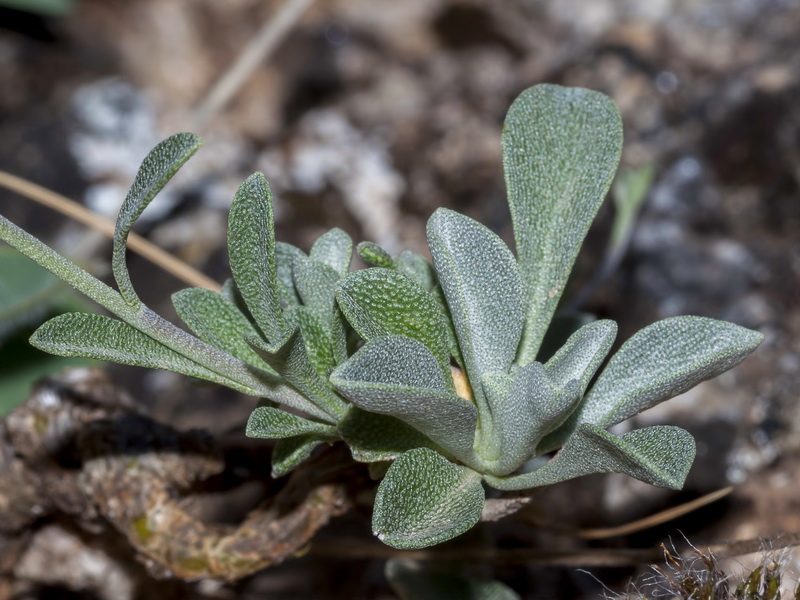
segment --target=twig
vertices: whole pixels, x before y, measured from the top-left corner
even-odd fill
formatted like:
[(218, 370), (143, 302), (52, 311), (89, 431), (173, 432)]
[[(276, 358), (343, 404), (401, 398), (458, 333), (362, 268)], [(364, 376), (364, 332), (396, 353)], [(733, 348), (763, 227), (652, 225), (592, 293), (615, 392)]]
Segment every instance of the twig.
[[(0, 186), (70, 217), (113, 239), (115, 227), (113, 223), (69, 199), (48, 189), (6, 172), (0, 170)], [(220, 285), (194, 268), (134, 233), (129, 233), (128, 247), (132, 250), (187, 284), (217, 291), (222, 290)]]
[(254, 71), (279, 45), (305, 12), (315, 0), (288, 0), (275, 15), (265, 22), (261, 29), (240, 54), (229, 69), (220, 77), (195, 111), (192, 120), (194, 130), (198, 129), (210, 121), (230, 100)]
[(730, 494), (733, 490), (732, 485), (710, 493), (688, 502), (622, 525), (605, 528), (596, 528), (578, 529), (566, 527), (562, 527), (527, 517), (526, 520), (538, 528), (547, 530), (552, 532), (589, 540), (603, 539), (628, 535), (640, 531), (651, 528), (678, 518), (702, 507), (717, 501)]

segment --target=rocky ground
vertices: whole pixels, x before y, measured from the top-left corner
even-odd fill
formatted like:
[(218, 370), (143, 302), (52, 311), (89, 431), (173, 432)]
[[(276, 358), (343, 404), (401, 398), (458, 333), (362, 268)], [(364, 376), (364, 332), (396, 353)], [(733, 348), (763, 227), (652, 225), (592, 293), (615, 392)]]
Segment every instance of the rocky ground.
[[(582, 309), (619, 321), (621, 340), (654, 320), (678, 314), (697, 314), (728, 320), (765, 332), (766, 340), (755, 355), (729, 373), (637, 418), (639, 423), (677, 423), (695, 433), (701, 451), (684, 493), (666, 493), (614, 476), (562, 484), (540, 494), (522, 516), (487, 530), (501, 548), (581, 549), (588, 544), (536, 525), (553, 521), (571, 529), (621, 524), (731, 484), (736, 489), (722, 501), (691, 515), (633, 535), (589, 544), (610, 549), (655, 547), (663, 540), (697, 545), (800, 531), (800, 147), (800, 5), (792, 0), (594, 0), (591, 4), (574, 0), (331, 0), (315, 3), (223, 109), (206, 119), (201, 115), (209, 90), (283, 1), (77, 0), (67, 16), (42, 18), (0, 7), (0, 168), (80, 200), (98, 212), (113, 216), (142, 157), (161, 137), (189, 127), (204, 136), (206, 145), (147, 214), (139, 229), (155, 242), (219, 280), (226, 276), (225, 219), (234, 188), (253, 170), (264, 170), (275, 192), (278, 237), (303, 247), (333, 225), (394, 250), (409, 248), (424, 252), (424, 222), (437, 206), (448, 206), (480, 220), (511, 240), (500, 161), (500, 129), (507, 106), (522, 89), (542, 81), (598, 89), (614, 98), (625, 123), (624, 168), (654, 165), (654, 180), (622, 262), (585, 298)], [(379, 557), (341, 558), (313, 550), (309, 554), (234, 584), (168, 584), (175, 598), (390, 598)], [(218, 436), (241, 436), (251, 399), (190, 387), (178, 376), (113, 367), (114, 376), (155, 419), (182, 429), (199, 426)], [(612, 570), (497, 564), (493, 573), (528, 598), (595, 598), (604, 592), (601, 583), (618, 592), (636, 569)], [(55, 244), (67, 245), (79, 229), (44, 210), (2, 191), (0, 212)], [(589, 237), (569, 290), (576, 296), (601, 264), (614, 214), (606, 205)], [(182, 285), (133, 256), (130, 268), (144, 300), (170, 317), (169, 294)], [(322, 549), (342, 539), (370, 542), (363, 511), (356, 509), (321, 532)], [(60, 588), (30, 566), (19, 568), (16, 578)], [(100, 242), (95, 254), (105, 262), (109, 247)], [(87, 583), (95, 598), (110, 593)]]

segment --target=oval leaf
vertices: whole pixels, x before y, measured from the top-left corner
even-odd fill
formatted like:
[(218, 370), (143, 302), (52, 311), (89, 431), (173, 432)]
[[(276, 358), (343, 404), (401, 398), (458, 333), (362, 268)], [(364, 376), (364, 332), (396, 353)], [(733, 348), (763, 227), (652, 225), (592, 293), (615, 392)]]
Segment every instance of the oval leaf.
[(387, 545), (402, 549), (422, 548), (440, 543), (460, 535), (475, 525), (480, 517), (485, 497), (479, 474), (466, 467), (455, 465), (434, 451), (426, 448), (418, 448), (405, 453), (394, 462), (378, 488), (372, 522), (374, 534)]
[(349, 235), (341, 229), (333, 228), (316, 239), (310, 251), (310, 258), (316, 261), (327, 265), (342, 276), (346, 275), (349, 269), (352, 257), (353, 242)]
[(376, 243), (364, 241), (359, 243), (355, 249), (361, 259), (371, 266), (386, 268), (395, 268), (395, 262), (389, 253)]

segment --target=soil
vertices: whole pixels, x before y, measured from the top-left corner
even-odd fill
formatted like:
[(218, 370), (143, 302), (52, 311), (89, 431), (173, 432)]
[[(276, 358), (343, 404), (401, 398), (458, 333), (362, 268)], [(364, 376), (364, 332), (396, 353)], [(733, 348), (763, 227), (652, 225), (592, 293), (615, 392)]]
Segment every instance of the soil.
[[(520, 91), (540, 81), (587, 87), (609, 94), (619, 106), (625, 125), (624, 169), (653, 164), (656, 174), (623, 260), (586, 299), (581, 309), (619, 322), (621, 341), (654, 320), (683, 313), (728, 320), (764, 332), (767, 340), (738, 368), (636, 418), (636, 424), (676, 423), (696, 434), (700, 454), (684, 491), (675, 493), (640, 485), (621, 476), (592, 477), (551, 487), (516, 517), (491, 524), (461, 544), (487, 537), (500, 547), (563, 550), (657, 548), (659, 543), (701, 545), (800, 531), (800, 152), (800, 5), (790, 0), (665, 0), (643, 3), (630, 0), (403, 0), (331, 0), (315, 3), (224, 109), (197, 130), (207, 142), (136, 230), (221, 282), (227, 275), (224, 224), (235, 186), (256, 169), (265, 172), (276, 196), (277, 237), (306, 249), (317, 235), (334, 225), (395, 252), (405, 247), (425, 253), (425, 219), (441, 205), (478, 219), (512, 241), (500, 160), (500, 132), (506, 108)], [(198, 123), (193, 117), (216, 80), (285, 1), (77, 0), (68, 15), (49, 18), (0, 7), (0, 168), (79, 200), (100, 212), (113, 216), (142, 157), (160, 138)], [(307, 554), (233, 583), (163, 581), (162, 598), (395, 599), (385, 580), (382, 557), (345, 558), (313, 549)], [(241, 439), (252, 399), (207, 387), (187, 386), (183, 377), (110, 366), (114, 378), (155, 420), (181, 429), (202, 428), (222, 439)], [(84, 552), (128, 585), (132, 599), (145, 570), (119, 567), (119, 558), (92, 547), (90, 536), (42, 522), (46, 542), (28, 545), (29, 559), (12, 574), (19, 598), (109, 597), (110, 583), (43, 576), (54, 548), (63, 548), (62, 556)], [(607, 588), (621, 593), (627, 580), (647, 567), (577, 569), (529, 564), (475, 565), (476, 573), (492, 573), (526, 598), (599, 598)], [(589, 543), (540, 527), (544, 521), (569, 528), (606, 527), (628, 522), (729, 485), (735, 491), (709, 507), (632, 535)], [(67, 248), (79, 230), (59, 217), (2, 190), (0, 212), (56, 246)], [(614, 216), (608, 201), (583, 247), (568, 294), (575, 296), (601, 266)], [(131, 255), (132, 277), (146, 303), (174, 320), (168, 294), (184, 286)], [(319, 532), (320, 548), (370, 544), (367, 508), (356, 507)], [(98, 243), (93, 261), (107, 262), (109, 245)]]

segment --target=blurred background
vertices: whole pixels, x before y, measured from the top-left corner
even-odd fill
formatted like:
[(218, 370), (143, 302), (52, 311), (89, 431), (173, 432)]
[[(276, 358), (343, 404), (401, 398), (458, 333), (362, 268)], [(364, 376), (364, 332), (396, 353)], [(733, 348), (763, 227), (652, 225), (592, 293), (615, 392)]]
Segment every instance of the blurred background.
[[(253, 171), (264, 171), (276, 196), (277, 237), (307, 250), (315, 237), (334, 226), (395, 252), (407, 248), (425, 253), (425, 222), (434, 209), (444, 205), (476, 218), (512, 241), (499, 152), (503, 114), (516, 95), (531, 84), (547, 82), (598, 89), (615, 99), (626, 125), (622, 180), (591, 230), (567, 293), (573, 307), (620, 322), (620, 341), (654, 320), (678, 314), (697, 314), (731, 321), (766, 333), (764, 345), (740, 367), (638, 418), (638, 424), (671, 423), (688, 428), (698, 438), (699, 456), (684, 493), (675, 494), (612, 475), (562, 484), (539, 494), (531, 514), (572, 528), (623, 523), (732, 484), (735, 492), (707, 509), (639, 534), (602, 542), (611, 548), (650, 547), (669, 539), (707, 543), (800, 531), (800, 15), (798, 0), (316, 0), (0, 0), (0, 170), (52, 189), (113, 220), (142, 158), (154, 144), (175, 131), (194, 130), (207, 143), (144, 214), (136, 231), (219, 282), (226, 278), (226, 214), (236, 187)], [(40, 319), (66, 308), (94, 309), (0, 248), (0, 407), (6, 412), (26, 396), (31, 379), (64, 365), (27, 351), (25, 340)], [(311, 555), (229, 587), (186, 587), (177, 597), (299, 598), (391, 598), (378, 560), (322, 560)], [(161, 421), (241, 436), (253, 399), (203, 386), (188, 386), (181, 376), (109, 365), (114, 377)], [(100, 275), (108, 275), (110, 241), (6, 189), (0, 189), (0, 212)], [(494, 573), (527, 598), (594, 598), (603, 593), (602, 582), (618, 592), (635, 572), (498, 565)], [(174, 320), (168, 295), (186, 285), (131, 254), (132, 277), (145, 303)], [(534, 527), (500, 523), (491, 530), (498, 545), (564, 549), (585, 543)], [(365, 520), (342, 521), (328, 536), (342, 532), (369, 537)]]

